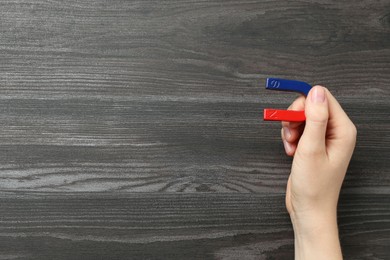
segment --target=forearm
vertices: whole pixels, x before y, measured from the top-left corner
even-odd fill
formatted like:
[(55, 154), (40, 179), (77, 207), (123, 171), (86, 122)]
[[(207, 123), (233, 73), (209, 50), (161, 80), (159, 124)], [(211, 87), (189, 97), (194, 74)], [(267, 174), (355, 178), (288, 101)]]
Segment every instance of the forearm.
[(327, 259), (331, 259), (335, 260), (342, 259), (342, 255), (341, 250), (338, 233), (337, 220), (336, 213), (332, 213), (327, 216), (319, 216), (300, 219), (299, 221), (292, 219), (295, 236), (295, 260), (299, 260), (314, 259), (318, 260)]

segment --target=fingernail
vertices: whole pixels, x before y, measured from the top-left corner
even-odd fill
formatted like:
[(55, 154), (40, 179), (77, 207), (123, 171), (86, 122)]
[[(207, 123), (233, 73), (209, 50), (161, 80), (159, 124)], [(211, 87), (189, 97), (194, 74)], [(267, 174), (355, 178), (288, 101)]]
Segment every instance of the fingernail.
[(283, 140), (284, 147), (287, 154), (290, 154), (292, 150), (291, 144), (289, 143), (285, 140)]
[(314, 103), (323, 103), (325, 100), (325, 92), (324, 88), (320, 86), (316, 86), (315, 88), (314, 86), (313, 92), (311, 94), (311, 101)]
[(288, 141), (290, 139), (291, 135), (291, 133), (288, 127), (283, 127), (284, 136)]

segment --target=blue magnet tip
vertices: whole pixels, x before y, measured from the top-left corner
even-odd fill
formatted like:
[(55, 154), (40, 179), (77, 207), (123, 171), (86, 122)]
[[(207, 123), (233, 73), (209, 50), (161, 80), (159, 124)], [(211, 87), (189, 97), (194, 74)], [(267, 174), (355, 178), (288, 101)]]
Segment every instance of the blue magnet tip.
[(275, 78), (267, 78), (266, 87), (266, 89), (274, 90), (287, 91), (298, 92), (303, 94), (307, 96), (312, 86), (305, 82), (300, 81), (283, 79)]

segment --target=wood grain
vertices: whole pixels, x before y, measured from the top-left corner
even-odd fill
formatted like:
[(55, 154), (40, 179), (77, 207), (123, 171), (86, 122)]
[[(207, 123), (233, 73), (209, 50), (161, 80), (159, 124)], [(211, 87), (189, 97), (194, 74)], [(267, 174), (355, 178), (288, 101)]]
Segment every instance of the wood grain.
[[(34, 193), (16, 192), (14, 193), (2, 193), (0, 197), (1, 208), (0, 215), (0, 257), (4, 259), (121, 259), (130, 257), (134, 259), (293, 259), (293, 238), (290, 221), (284, 208), (284, 195), (230, 193), (226, 194), (214, 193), (118, 193)], [(389, 196), (371, 195), (352, 196), (348, 195), (341, 198), (339, 219), (341, 238), (345, 259), (386, 259), (388, 252), (390, 224)]]
[[(292, 255), (292, 230), (284, 212), (282, 199), (292, 159), (285, 157), (279, 135), (281, 125), (262, 121), (262, 109), (266, 107), (285, 108), (294, 100), (294, 95), (264, 91), (263, 85), (267, 76), (296, 79), (327, 86), (336, 96), (358, 128), (358, 142), (342, 191), (349, 201), (339, 209), (357, 213), (353, 216), (342, 217), (346, 257), (353, 259), (386, 259), (390, 254), (384, 246), (390, 239), (389, 227), (390, 162), (389, 114), (390, 108), (390, 3), (384, 0), (344, 1), (317, 0), (313, 1), (228, 1), (173, 0), (167, 1), (83, 0), (8, 0), (0, 2), (0, 191), (7, 195), (1, 200), (9, 206), (15, 203), (15, 210), (2, 208), (1, 216), (16, 219), (23, 216), (26, 226), (30, 212), (35, 212), (42, 223), (33, 227), (33, 236), (25, 226), (20, 233), (3, 230), (1, 258), (30, 258), (40, 259), (95, 258), (99, 255), (114, 258), (159, 258), (157, 254), (161, 248), (164, 258), (239, 258), (290, 259)], [(158, 216), (158, 207), (148, 213), (141, 210), (152, 206), (159, 197), (165, 205), (180, 198), (186, 198), (171, 205), (173, 220), (164, 231), (140, 227), (135, 236), (128, 229), (110, 228), (111, 211), (116, 214), (121, 204), (128, 200), (133, 201), (122, 217), (130, 217), (132, 210), (139, 219)], [(218, 231), (222, 238), (201, 237), (208, 234), (209, 229), (204, 227), (178, 221), (185, 206), (175, 207), (186, 202), (190, 208), (226, 225)], [(107, 206), (104, 228), (91, 228), (92, 235), (84, 241), (78, 233), (95, 225), (96, 215), (88, 215), (89, 206), (96, 211), (102, 210), (100, 202)], [(69, 229), (60, 226), (71, 226), (71, 218), (61, 218), (66, 208), (77, 219), (87, 218)], [(202, 209), (200, 201), (209, 196), (219, 202), (215, 208)], [(61, 219), (52, 228), (45, 224), (46, 214), (53, 214)], [(278, 199), (272, 205), (264, 206), (265, 194)], [(231, 218), (239, 224), (228, 233)], [(122, 225), (136, 228), (139, 222), (126, 222)], [(174, 236), (178, 237), (175, 241), (153, 242)], [(366, 221), (373, 221), (363, 232), (359, 231)], [(174, 225), (184, 226), (182, 238)], [(256, 214), (265, 221), (255, 226)], [(239, 213), (229, 219), (229, 209)], [(59, 238), (46, 232), (67, 234)], [(255, 212), (249, 210), (257, 202), (259, 206)], [(175, 256), (174, 245), (181, 248)], [(249, 226), (242, 224), (249, 218)], [(280, 223), (273, 220), (283, 218)]]

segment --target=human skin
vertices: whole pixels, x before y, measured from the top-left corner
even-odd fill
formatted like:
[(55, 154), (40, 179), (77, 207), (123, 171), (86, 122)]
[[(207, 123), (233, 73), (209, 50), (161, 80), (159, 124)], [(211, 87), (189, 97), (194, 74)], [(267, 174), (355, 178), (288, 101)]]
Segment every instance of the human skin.
[(282, 122), (282, 138), (287, 156), (294, 156), (286, 191), (286, 206), (293, 224), (295, 240), (295, 259), (343, 259), (338, 235), (337, 216), (337, 206), (340, 190), (355, 146), (357, 131), (355, 126), (328, 89), (321, 86), (314, 86), (306, 98), (302, 96), (296, 99), (288, 109), (295, 110), (305, 110), (306, 123), (288, 122)]

